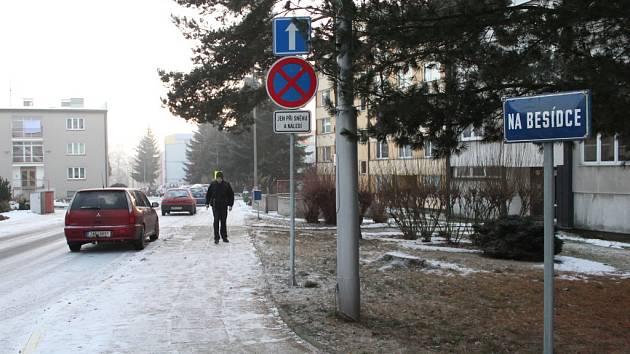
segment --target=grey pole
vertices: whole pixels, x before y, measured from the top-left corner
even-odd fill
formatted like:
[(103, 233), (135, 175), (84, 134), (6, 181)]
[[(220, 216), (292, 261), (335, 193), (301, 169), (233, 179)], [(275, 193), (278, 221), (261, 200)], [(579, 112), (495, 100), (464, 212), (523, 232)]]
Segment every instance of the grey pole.
[(352, 320), (358, 320), (360, 315), (359, 245), (358, 184), (358, 174), (357, 141), (351, 137), (357, 130), (356, 114), (353, 103), (354, 98), (352, 80), (352, 54), (351, 50), (352, 38), (353, 0), (339, 0), (336, 35), (339, 52), (337, 58), (339, 69), (339, 77), (337, 85), (337, 100), (336, 131), (335, 135), (337, 160), (336, 164), (337, 212), (337, 310), (340, 315)]
[(290, 135), (290, 271), (289, 286), (296, 286), (295, 271), (295, 199), (294, 176), (294, 134), (292, 133), (288, 135)]
[(554, 340), (553, 336), (554, 324), (554, 159), (553, 142), (545, 142), (544, 144), (544, 354), (553, 354), (553, 348)]
[[(253, 185), (254, 190), (258, 190), (257, 169), (257, 128), (256, 130), (257, 112), (255, 104), (253, 110), (253, 133), (254, 155), (254, 187)], [(256, 72), (254, 67), (252, 74), (252, 84), (254, 88), (258, 88), (258, 83), (256, 80)]]
[(258, 190), (257, 169), (257, 134), (256, 123), (257, 115), (256, 108), (254, 105), (253, 112), (253, 133), (254, 155), (254, 190)]

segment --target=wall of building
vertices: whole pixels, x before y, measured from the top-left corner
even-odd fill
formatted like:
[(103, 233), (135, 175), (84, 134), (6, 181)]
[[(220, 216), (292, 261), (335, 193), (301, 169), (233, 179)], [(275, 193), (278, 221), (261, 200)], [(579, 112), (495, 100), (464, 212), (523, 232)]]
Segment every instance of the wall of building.
[[(77, 109), (30, 109), (0, 109), (0, 134), (2, 134), (0, 149), (0, 175), (11, 180), (15, 188), (21, 179), (19, 166), (34, 166), (37, 170), (37, 187), (49, 188), (54, 189), (56, 198), (66, 198), (76, 191), (85, 188), (95, 188), (108, 185), (106, 118), (107, 111), (103, 110)], [(13, 118), (30, 117), (39, 118), (41, 122), (43, 149), (43, 163), (35, 164), (13, 164), (12, 149), (12, 133), (11, 129)], [(66, 118), (84, 118), (85, 129), (73, 131), (66, 129)], [(85, 143), (85, 155), (67, 155), (67, 143)], [(72, 167), (80, 167), (85, 169), (85, 178), (76, 180), (68, 179), (68, 170)]]
[(630, 233), (630, 166), (612, 165), (589, 165), (583, 163), (581, 147), (577, 144), (574, 150), (573, 184), (574, 206), (574, 219), (575, 227), (584, 229), (613, 232)]
[(174, 134), (165, 137), (164, 148), (164, 182), (167, 184), (178, 184), (184, 181), (185, 177), (185, 163), (187, 160), (186, 155), (187, 145), (192, 138), (192, 134)]

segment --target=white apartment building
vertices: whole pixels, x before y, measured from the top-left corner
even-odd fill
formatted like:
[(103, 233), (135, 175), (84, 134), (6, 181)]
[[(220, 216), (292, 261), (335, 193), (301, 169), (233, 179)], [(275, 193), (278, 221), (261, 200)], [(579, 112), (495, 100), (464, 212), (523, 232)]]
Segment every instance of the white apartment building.
[(187, 146), (192, 138), (193, 134), (174, 134), (164, 137), (164, 179), (163, 184), (170, 185), (177, 185), (184, 184), (185, 180), (185, 164), (187, 160), (186, 154)]
[(55, 198), (69, 198), (79, 189), (108, 186), (107, 109), (82, 109), (82, 99), (62, 100), (62, 108), (38, 108), (33, 105), (33, 100), (24, 100), (24, 107), (14, 108), (0, 108), (0, 175), (11, 182), (14, 198), (21, 195), (28, 198), (30, 192), (40, 189), (51, 189), (55, 191)]

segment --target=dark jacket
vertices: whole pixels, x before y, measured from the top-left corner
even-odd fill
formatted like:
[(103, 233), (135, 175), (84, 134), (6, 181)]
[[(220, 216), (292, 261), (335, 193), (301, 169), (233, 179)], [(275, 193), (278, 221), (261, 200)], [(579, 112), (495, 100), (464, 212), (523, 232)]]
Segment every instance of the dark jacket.
[(234, 202), (234, 193), (231, 186), (228, 182), (224, 181), (220, 182), (214, 180), (209, 187), (206, 196), (206, 204), (214, 207), (225, 208), (229, 206), (233, 206)]

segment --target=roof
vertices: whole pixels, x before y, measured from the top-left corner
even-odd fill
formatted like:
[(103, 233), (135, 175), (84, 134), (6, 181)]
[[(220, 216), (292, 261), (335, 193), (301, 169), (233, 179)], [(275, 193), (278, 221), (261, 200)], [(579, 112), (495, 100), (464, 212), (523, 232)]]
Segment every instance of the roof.
[(45, 112), (49, 113), (53, 112), (57, 113), (62, 112), (70, 112), (77, 113), (75, 112), (98, 113), (107, 113), (107, 109), (78, 108), (66, 107), (41, 108), (31, 107), (12, 107), (6, 108), (0, 108), (0, 112), (17, 112), (21, 113), (34, 112)]

